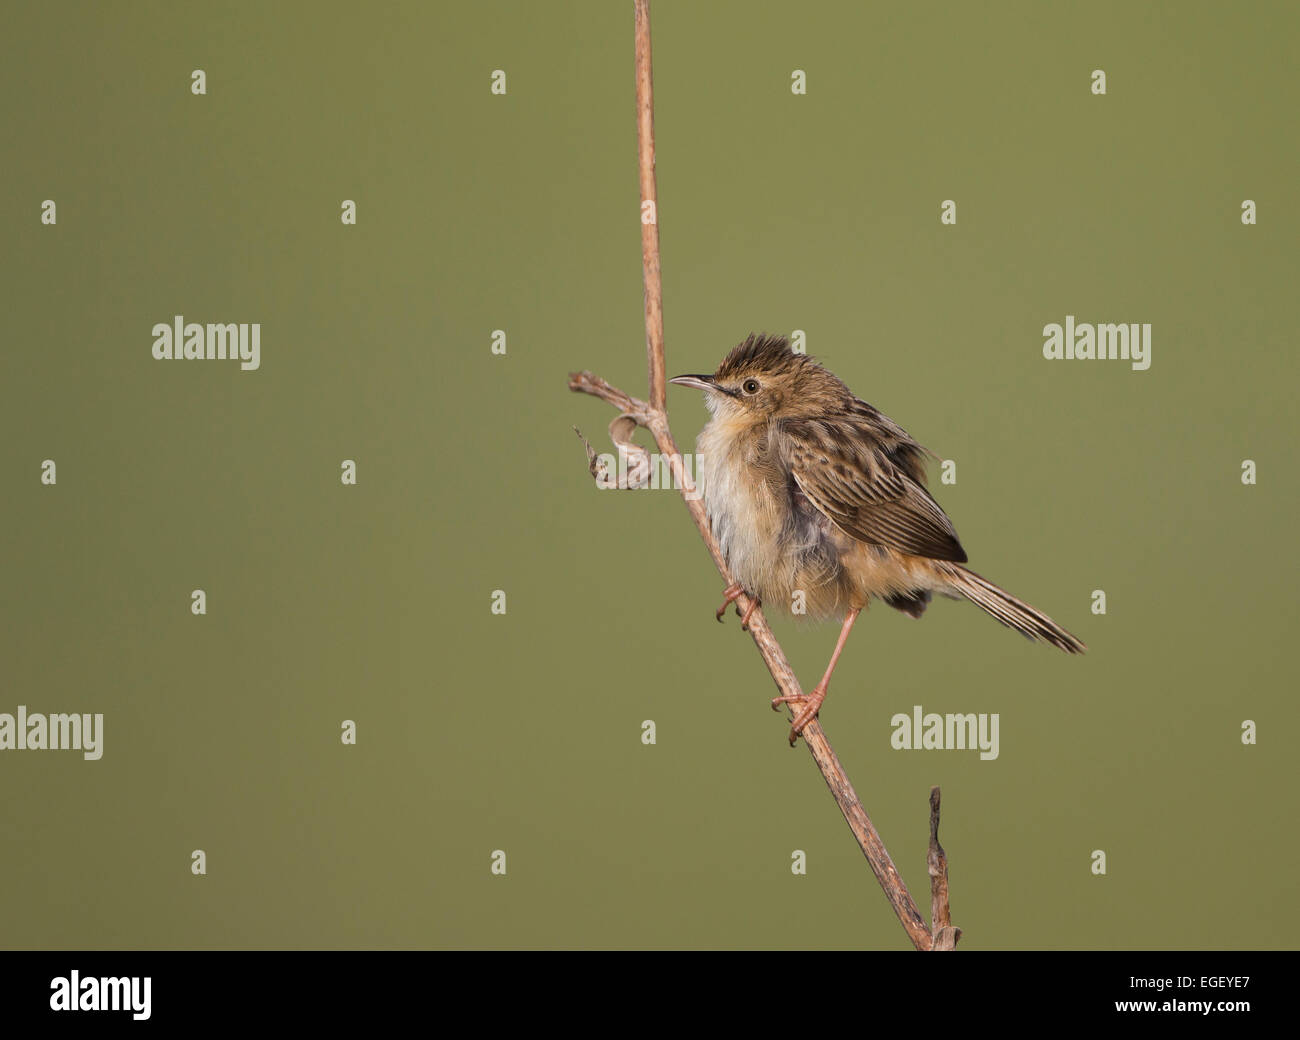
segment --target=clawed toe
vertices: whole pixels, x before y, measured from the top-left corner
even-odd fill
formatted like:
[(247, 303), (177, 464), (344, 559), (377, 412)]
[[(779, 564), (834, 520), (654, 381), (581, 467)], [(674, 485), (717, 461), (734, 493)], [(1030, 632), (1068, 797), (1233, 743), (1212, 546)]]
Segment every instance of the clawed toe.
[(718, 622), (722, 622), (727, 608), (742, 596), (749, 595), (751, 600), (742, 615), (742, 631), (747, 630), (749, 620), (760, 601), (751, 594), (747, 594), (745, 590), (741, 585), (733, 583), (724, 590), (724, 599), (721, 605), (716, 611), (715, 616)]
[(744, 588), (735, 582), (724, 590), (724, 599), (721, 605), (717, 610), (715, 614), (716, 620), (721, 623), (726, 610), (735, 601), (744, 594)]
[(780, 711), (782, 706), (786, 704), (798, 705), (799, 707), (792, 724), (789, 736), (789, 745), (794, 746), (805, 728), (818, 714), (826, 698), (827, 689), (819, 686), (809, 693), (795, 696), (783, 696), (772, 699), (773, 711)]

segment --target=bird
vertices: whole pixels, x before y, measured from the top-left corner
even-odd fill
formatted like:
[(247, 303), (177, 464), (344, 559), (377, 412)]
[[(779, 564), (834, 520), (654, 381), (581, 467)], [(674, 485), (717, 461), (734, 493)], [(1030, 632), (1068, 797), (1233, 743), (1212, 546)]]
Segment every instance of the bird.
[(1042, 612), (965, 567), (968, 559), (950, 520), (926, 488), (926, 461), (938, 458), (877, 408), (856, 397), (844, 383), (809, 354), (794, 350), (785, 336), (752, 334), (728, 353), (712, 374), (677, 375), (669, 382), (703, 391), (710, 418), (697, 439), (696, 467), (708, 521), (733, 579), (716, 614), (720, 622), (728, 606), (745, 594), (750, 599), (742, 629), (759, 602), (818, 621), (843, 616), (840, 635), (821, 681), (809, 693), (772, 699), (774, 711), (788, 703), (795, 711), (788, 740), (792, 746), (823, 705), (833, 673), (855, 621), (874, 599), (919, 620), (935, 595), (971, 601), (1005, 626), (1071, 654), (1084, 653), (1086, 645)]

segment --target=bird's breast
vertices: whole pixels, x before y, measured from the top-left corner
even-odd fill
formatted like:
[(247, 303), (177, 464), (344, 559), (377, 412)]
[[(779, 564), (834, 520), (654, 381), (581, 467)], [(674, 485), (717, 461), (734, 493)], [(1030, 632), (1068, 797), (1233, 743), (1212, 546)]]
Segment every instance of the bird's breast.
[(805, 500), (790, 477), (769, 455), (764, 438), (733, 431), (715, 421), (705, 428), (698, 441), (698, 465), (709, 522), (733, 577), (770, 607), (813, 617), (825, 616), (844, 608), (839, 569), (839, 537), (826, 518)]

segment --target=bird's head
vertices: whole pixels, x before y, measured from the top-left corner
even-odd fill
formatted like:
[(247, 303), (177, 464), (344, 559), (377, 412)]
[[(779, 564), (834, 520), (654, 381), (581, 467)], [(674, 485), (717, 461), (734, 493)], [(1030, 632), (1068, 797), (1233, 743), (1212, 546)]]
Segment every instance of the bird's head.
[(793, 351), (786, 337), (751, 335), (730, 352), (712, 375), (683, 375), (672, 378), (670, 382), (703, 390), (707, 406), (715, 417), (729, 423), (744, 425), (765, 423), (773, 418), (815, 416), (833, 410), (850, 394), (844, 384), (810, 357)]

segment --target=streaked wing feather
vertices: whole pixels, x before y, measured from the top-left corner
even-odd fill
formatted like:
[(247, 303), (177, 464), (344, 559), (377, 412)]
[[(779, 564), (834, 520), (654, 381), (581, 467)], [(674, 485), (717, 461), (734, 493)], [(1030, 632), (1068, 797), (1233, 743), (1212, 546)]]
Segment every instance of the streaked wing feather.
[(870, 415), (856, 414), (828, 419), (786, 420), (782, 425), (788, 465), (796, 483), (809, 502), (846, 533), (864, 542), (884, 545), (905, 553), (956, 562), (968, 560), (950, 521), (914, 474), (923, 469), (924, 450), (891, 422), (886, 428)]

